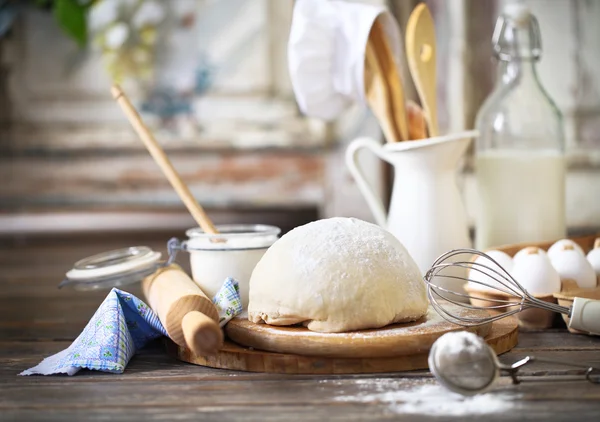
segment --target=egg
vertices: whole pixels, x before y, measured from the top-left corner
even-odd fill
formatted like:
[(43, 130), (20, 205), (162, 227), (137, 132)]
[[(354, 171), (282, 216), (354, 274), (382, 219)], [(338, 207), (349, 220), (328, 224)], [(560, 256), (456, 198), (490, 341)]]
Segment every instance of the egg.
[(546, 253), (536, 247), (529, 247), (524, 250), (518, 259), (513, 259), (514, 264), (512, 269), (511, 274), (528, 292), (534, 295), (548, 295), (560, 291), (561, 287), (561, 282), (559, 274), (552, 265)]
[[(478, 256), (470, 270), (468, 276), (470, 286), (476, 289), (485, 290), (494, 290), (503, 288), (502, 284), (495, 280), (496, 279), (500, 278), (500, 276), (492, 271), (481, 266), (482, 265), (489, 267), (504, 276), (507, 271), (509, 274), (513, 266), (513, 259), (507, 254), (501, 251), (495, 250), (491, 250), (485, 252), (489, 257), (496, 261), (499, 265), (482, 256)], [(489, 285), (488, 287), (481, 282)]]
[(547, 255), (546, 251), (542, 249), (535, 247), (525, 247), (516, 253), (513, 257), (513, 261), (515, 262), (519, 260), (524, 256), (529, 254), (529, 251), (533, 248), (537, 249), (537, 253), (544, 255)]
[(571, 245), (565, 243), (560, 248), (555, 250), (553, 254), (549, 257), (552, 264), (559, 274), (561, 281), (570, 280), (575, 281), (580, 288), (591, 288), (596, 287), (597, 279), (594, 269), (590, 263), (582, 253)]
[(594, 248), (588, 253), (587, 258), (588, 262), (590, 263), (594, 270), (596, 274), (597, 278), (600, 277), (600, 238), (597, 238), (594, 244)]
[(584, 255), (584, 251), (577, 243), (572, 240), (568, 239), (563, 239), (554, 243), (548, 250), (548, 257), (552, 260), (555, 255), (561, 251), (564, 250), (565, 246), (568, 248), (570, 247), (578, 252), (582, 255)]

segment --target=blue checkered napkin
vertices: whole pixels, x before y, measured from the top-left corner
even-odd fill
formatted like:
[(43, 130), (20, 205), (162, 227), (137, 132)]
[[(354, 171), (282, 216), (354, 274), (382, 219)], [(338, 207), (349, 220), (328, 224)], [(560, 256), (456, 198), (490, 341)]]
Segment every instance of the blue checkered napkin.
[(150, 340), (166, 335), (166, 331), (160, 322), (157, 315), (142, 301), (136, 297), (119, 289), (113, 288), (86, 326), (83, 331), (67, 349), (45, 359), (37, 366), (22, 372), (20, 375), (65, 373), (72, 376), (82, 368), (118, 373), (122, 373), (130, 359), (137, 349), (141, 348)]
[[(116, 373), (122, 373), (132, 356), (149, 341), (167, 334), (158, 317), (144, 302), (129, 293), (113, 288), (77, 339), (67, 349), (45, 359), (33, 368), (23, 371), (20, 375), (40, 374), (45, 375), (65, 373), (72, 376), (83, 368)], [(219, 312), (221, 327), (242, 310), (238, 284), (234, 279), (228, 278), (213, 300)]]
[(242, 305), (239, 290), (238, 282), (232, 278), (227, 278), (219, 291), (213, 299), (213, 303), (215, 304), (219, 314), (219, 322), (221, 328), (234, 317), (242, 312)]

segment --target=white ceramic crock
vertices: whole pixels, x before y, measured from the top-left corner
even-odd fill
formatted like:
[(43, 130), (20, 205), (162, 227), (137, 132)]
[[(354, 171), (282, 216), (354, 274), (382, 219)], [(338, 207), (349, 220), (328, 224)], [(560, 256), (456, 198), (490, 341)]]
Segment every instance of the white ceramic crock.
[(184, 249), (189, 252), (193, 279), (208, 297), (214, 297), (228, 276), (238, 280), (243, 308), (247, 309), (249, 297), (249, 282), (253, 269), (269, 247), (277, 240), (280, 231), (278, 227), (267, 225), (249, 225), (221, 225), (216, 227), (220, 234), (207, 234), (200, 228), (195, 228), (185, 231), (188, 238), (184, 243)]

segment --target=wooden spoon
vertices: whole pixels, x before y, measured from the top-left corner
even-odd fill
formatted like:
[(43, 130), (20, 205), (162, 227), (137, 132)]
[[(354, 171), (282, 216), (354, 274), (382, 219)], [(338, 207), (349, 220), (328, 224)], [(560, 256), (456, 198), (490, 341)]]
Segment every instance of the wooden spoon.
[(424, 3), (420, 3), (412, 12), (407, 23), (406, 38), (406, 52), (410, 70), (425, 113), (425, 117), (427, 121), (429, 130), (429, 135), (434, 137), (439, 135), (437, 116), (436, 89), (436, 50), (435, 29), (433, 19), (428, 8)]
[(189, 189), (173, 166), (166, 154), (142, 120), (141, 117), (119, 85), (114, 84), (111, 89), (112, 95), (121, 107), (131, 124), (151, 155), (173, 187), (187, 208), (190, 213), (205, 233), (215, 234), (219, 233), (214, 225), (203, 209), (193, 196)]

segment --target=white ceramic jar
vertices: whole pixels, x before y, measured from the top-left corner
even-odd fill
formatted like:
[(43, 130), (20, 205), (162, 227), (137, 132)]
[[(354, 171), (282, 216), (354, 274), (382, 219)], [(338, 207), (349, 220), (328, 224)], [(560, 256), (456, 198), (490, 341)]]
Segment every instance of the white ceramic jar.
[(280, 231), (278, 227), (267, 225), (221, 225), (216, 227), (220, 234), (207, 234), (200, 227), (187, 230), (188, 240), (184, 242), (184, 249), (189, 252), (193, 279), (208, 297), (214, 297), (228, 276), (238, 280), (243, 308), (247, 309), (249, 298), (249, 282), (253, 269), (269, 247), (277, 240)]

